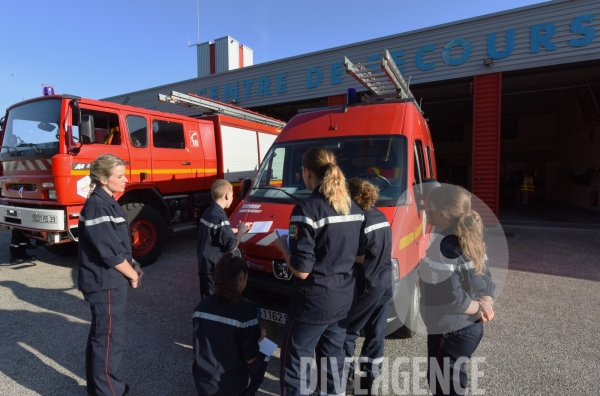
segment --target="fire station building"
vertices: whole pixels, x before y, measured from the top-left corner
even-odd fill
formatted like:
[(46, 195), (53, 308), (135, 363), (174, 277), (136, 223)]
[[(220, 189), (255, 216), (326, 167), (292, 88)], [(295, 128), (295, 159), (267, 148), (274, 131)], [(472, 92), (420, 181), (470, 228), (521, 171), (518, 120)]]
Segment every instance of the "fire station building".
[(344, 56), (356, 63), (379, 59), (387, 48), (428, 118), (434, 143), (440, 181), (464, 186), (486, 202), (497, 213), (511, 213), (512, 208), (523, 207), (521, 188), (525, 177), (533, 177), (534, 190), (527, 195), (530, 206), (556, 205), (598, 211), (598, 190), (600, 186), (600, 0), (558, 0), (548, 2), (279, 60), (252, 65), (252, 50), (229, 37), (198, 45), (198, 78), (120, 95), (104, 100), (195, 116), (199, 111), (158, 102), (158, 94), (170, 94), (172, 90), (201, 95), (247, 108), (287, 121), (300, 109), (344, 103), (348, 87), (360, 92), (366, 90), (344, 71)]

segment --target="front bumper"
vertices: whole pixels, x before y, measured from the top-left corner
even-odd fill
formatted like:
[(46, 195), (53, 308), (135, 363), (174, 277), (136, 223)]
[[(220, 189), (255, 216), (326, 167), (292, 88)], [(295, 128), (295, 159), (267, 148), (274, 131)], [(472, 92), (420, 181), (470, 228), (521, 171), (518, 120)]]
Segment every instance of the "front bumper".
[(66, 231), (65, 211), (61, 209), (50, 209), (28, 208), (5, 205), (0, 205), (0, 225), (32, 230), (47, 231)]

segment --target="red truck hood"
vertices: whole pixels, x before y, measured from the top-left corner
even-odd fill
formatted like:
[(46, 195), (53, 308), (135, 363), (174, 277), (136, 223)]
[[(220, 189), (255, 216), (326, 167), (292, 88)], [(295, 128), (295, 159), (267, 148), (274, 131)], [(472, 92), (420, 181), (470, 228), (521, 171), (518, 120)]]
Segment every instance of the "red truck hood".
[[(268, 232), (254, 233), (250, 232), (243, 237), (240, 248), (251, 269), (267, 272), (272, 272), (272, 260), (283, 260), (283, 256), (276, 248), (273, 243), (277, 236), (274, 229), (288, 229), (290, 216), (295, 205), (286, 203), (284, 204), (279, 204), (263, 202), (254, 202), (242, 201), (230, 218), (232, 227), (236, 227), (240, 221), (245, 222), (272, 222)], [(383, 207), (378, 209), (383, 212), (391, 224), (396, 207)]]

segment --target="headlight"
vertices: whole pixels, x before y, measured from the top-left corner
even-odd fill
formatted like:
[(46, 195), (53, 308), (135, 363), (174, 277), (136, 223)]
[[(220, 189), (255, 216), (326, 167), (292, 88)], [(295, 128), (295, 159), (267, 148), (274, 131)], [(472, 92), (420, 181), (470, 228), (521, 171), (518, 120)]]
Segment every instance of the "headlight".
[(42, 187), (45, 188), (50, 188), (54, 187), (54, 184), (51, 182), (45, 182), (47, 183), (42, 183)]
[(57, 199), (56, 195), (56, 191), (54, 190), (49, 190), (48, 192), (49, 196), (49, 199), (55, 200)]
[(399, 264), (397, 259), (392, 258), (391, 260), (392, 264), (392, 274), (394, 282), (398, 280), (399, 278)]

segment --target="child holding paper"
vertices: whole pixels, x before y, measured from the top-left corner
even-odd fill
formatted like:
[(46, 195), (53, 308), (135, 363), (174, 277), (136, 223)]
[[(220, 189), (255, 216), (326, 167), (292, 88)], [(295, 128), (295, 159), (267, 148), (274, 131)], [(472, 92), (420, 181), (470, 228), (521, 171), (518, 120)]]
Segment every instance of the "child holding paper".
[(216, 265), (214, 275), (215, 293), (203, 299), (196, 308), (193, 315), (194, 338), (193, 345), (195, 358), (192, 370), (198, 395), (204, 396), (233, 395), (253, 396), (258, 390), (264, 377), (269, 358), (260, 352), (259, 343), (266, 337), (266, 331), (259, 326), (255, 309), (240, 297), (246, 285), (248, 276), (248, 267), (244, 261), (230, 253), (226, 253)]

